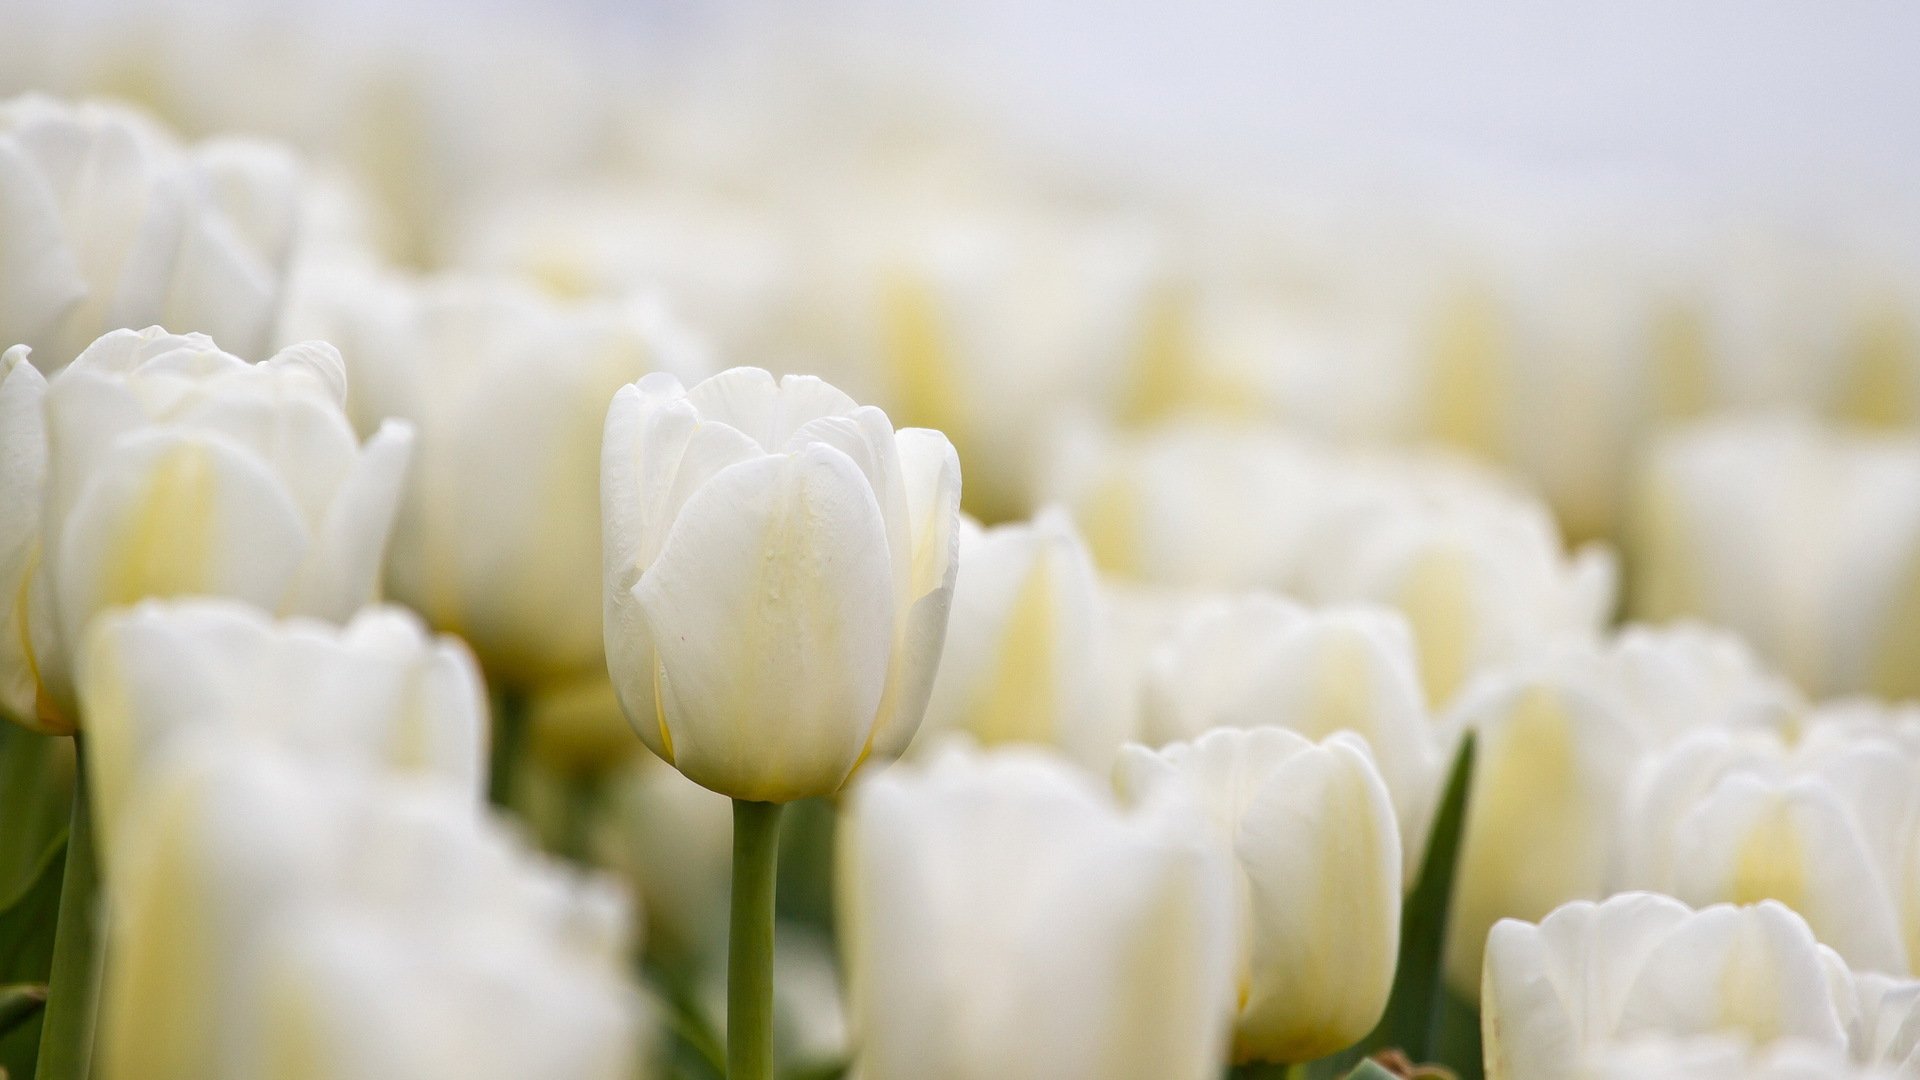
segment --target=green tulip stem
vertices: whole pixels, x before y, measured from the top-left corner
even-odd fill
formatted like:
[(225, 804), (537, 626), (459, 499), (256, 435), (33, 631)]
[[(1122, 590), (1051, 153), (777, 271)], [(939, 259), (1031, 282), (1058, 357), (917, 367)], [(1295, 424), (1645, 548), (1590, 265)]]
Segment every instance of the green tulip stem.
[(90, 1070), (96, 998), (98, 887), (82, 736), (74, 735), (76, 767), (71, 821), (53, 947), (51, 969), (36, 1076), (40, 1080), (85, 1080)]
[(727, 1080), (771, 1080), (774, 1074), (773, 1021), (773, 969), (776, 877), (780, 823), (785, 804), (734, 800), (733, 863), (728, 969)]

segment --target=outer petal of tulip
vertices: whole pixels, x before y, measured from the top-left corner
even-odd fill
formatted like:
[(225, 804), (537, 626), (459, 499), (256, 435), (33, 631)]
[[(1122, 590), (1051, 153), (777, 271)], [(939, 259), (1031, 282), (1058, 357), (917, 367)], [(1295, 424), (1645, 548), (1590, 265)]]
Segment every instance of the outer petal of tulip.
[(8, 508), (0, 517), (0, 711), (27, 726), (39, 726), (39, 676), (29, 632), (28, 604), (30, 586), (40, 559), (42, 505), (48, 467), (48, 452), (42, 406), (46, 389), (45, 378), (27, 361), (24, 347), (15, 347), (0, 358), (0, 505)]
[(1120, 790), (1138, 798), (1174, 791), (1207, 807), (1214, 837), (1240, 869), (1243, 933), (1234, 1056), (1239, 1061), (1301, 1062), (1316, 1059), (1353, 1045), (1378, 1023), (1391, 989), (1399, 941), (1402, 854), (1391, 799), (1361, 740), (1338, 734), (1317, 745), (1280, 728), (1220, 729), (1154, 753), (1135, 746), (1124, 751), (1116, 772)]
[(1233, 960), (1230, 872), (1211, 846), (1199, 839), (1198, 809), (1175, 799), (1125, 814), (1077, 768), (1027, 750), (1005, 749), (984, 757), (957, 751), (874, 775), (854, 787), (839, 850), (841, 940), (850, 982), (861, 1075), (877, 1080), (930, 1076), (967, 1080), (1196, 1080), (1216, 1075), (1224, 1050)]
[(87, 757), (104, 844), (109, 852), (122, 808), (145, 777), (164, 769), (170, 756), (199, 737), (221, 735), (274, 745), (307, 760), (362, 764), (445, 779), (455, 788), (477, 796), (483, 773), (486, 721), (484, 685), (468, 652), (455, 638), (431, 639), (415, 617), (400, 609), (366, 608), (344, 629), (300, 618), (277, 623), (258, 610), (223, 598), (147, 602), (96, 619), (80, 672), (79, 689), (90, 737)]
[(690, 498), (675, 521), (661, 554), (632, 590), (657, 655), (657, 704), (668, 760), (699, 783), (737, 798), (783, 801), (836, 790), (859, 759), (871, 729), (859, 720), (874, 717), (882, 699), (894, 643), (895, 615), (884, 523), (870, 487), (852, 461), (837, 450), (813, 443), (794, 454), (759, 458), (724, 469)]

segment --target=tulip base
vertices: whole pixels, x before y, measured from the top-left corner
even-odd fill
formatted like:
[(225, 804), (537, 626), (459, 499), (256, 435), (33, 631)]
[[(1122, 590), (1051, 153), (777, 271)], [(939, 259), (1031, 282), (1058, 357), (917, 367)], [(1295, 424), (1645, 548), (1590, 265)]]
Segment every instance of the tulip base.
[(773, 979), (775, 900), (780, 823), (785, 804), (734, 800), (732, 886), (728, 965), (727, 1080), (772, 1080), (774, 1073), (773, 1022)]
[(52, 963), (36, 1076), (44, 1080), (84, 1080), (90, 1069), (96, 997), (98, 910), (98, 877), (92, 838), (90, 796), (80, 735), (74, 736), (76, 764), (72, 813), (53, 948)]

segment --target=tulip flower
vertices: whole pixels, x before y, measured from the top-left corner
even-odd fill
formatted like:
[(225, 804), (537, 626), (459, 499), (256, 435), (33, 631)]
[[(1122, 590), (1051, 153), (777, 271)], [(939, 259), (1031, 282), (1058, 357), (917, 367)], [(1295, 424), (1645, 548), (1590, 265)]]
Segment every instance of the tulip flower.
[(603, 471), (608, 661), (625, 710), (646, 745), (696, 782), (739, 800), (779, 802), (836, 791), (863, 759), (897, 757), (921, 721), (941, 649), (956, 568), (958, 465), (950, 444), (935, 431), (893, 429), (880, 409), (862, 407), (820, 380), (740, 367), (686, 389), (670, 374), (653, 374), (617, 393), (607, 418)]
[(1905, 1074), (1890, 1067), (1863, 1066), (1853, 1061), (1846, 1052), (1828, 1046), (1787, 1041), (1758, 1049), (1735, 1035), (1687, 1039), (1642, 1039), (1598, 1050), (1577, 1074), (1580, 1080), (1895, 1080)]
[(869, 1080), (936, 1076), (954, 1080), (1196, 1080), (1217, 1076), (1232, 1007), (1235, 926), (1231, 872), (1209, 842), (1194, 805), (1168, 796), (1127, 814), (1079, 769), (1030, 748), (1009, 748), (985, 755), (959, 750), (874, 775), (853, 788), (840, 835), (840, 936), (850, 987), (858, 1073)]
[(1913, 917), (1920, 906), (1909, 899), (1916, 880), (1912, 862), (1920, 810), (1920, 746), (1902, 746), (1893, 722), (1861, 723), (1866, 717), (1824, 719), (1819, 711), (1809, 716), (1797, 743), (1769, 731), (1706, 730), (1690, 736), (1641, 765), (1623, 818), (1622, 882), (1630, 887), (1660, 889), (1691, 903), (1779, 901), (1804, 916), (1820, 939), (1859, 970), (1911, 974), (1920, 930)]
[(1158, 744), (1197, 738), (1214, 728), (1283, 727), (1314, 740), (1347, 730), (1364, 739), (1391, 793), (1402, 844), (1407, 884), (1418, 870), (1452, 740), (1430, 716), (1422, 694), (1410, 630), (1397, 611), (1359, 607), (1308, 609), (1263, 592), (1200, 603), (1147, 660), (1141, 726), (1148, 742)]
[(554, 303), (511, 281), (455, 278), (415, 280), (344, 266), (314, 266), (297, 277), (283, 336), (328, 340), (339, 347), (348, 367), (350, 416), (364, 436), (394, 416), (412, 423), (416, 433), (412, 467), (389, 549), (386, 582), (390, 596), (421, 611), (436, 628), (465, 637), (493, 679), (529, 690), (604, 668), (598, 564), (600, 420), (615, 389), (658, 367), (685, 374), (699, 366), (698, 349), (676, 331), (656, 304)]
[(1920, 643), (1920, 438), (1909, 435), (1850, 433), (1784, 417), (1719, 420), (1675, 433), (1656, 446), (1645, 474), (1634, 542), (1639, 567), (1633, 604), (1636, 615), (1653, 620), (1689, 615), (1713, 620), (1745, 635), (1765, 658), (1816, 696), (1865, 691), (1896, 700), (1920, 694), (1920, 667), (1911, 662)]
[(1322, 602), (1387, 604), (1405, 613), (1412, 627), (1428, 701), (1437, 709), (1450, 705), (1475, 674), (1515, 664), (1558, 645), (1596, 641), (1613, 610), (1617, 571), (1610, 550), (1591, 544), (1567, 557), (1555, 522), (1542, 505), (1504, 490), (1477, 474), (1417, 460), (1403, 464), (1358, 468), (1313, 536), (1299, 591), (1302, 596)]
[(305, 618), (275, 622), (267, 614), (227, 599), (150, 601), (97, 618), (80, 666), (79, 695), (89, 734), (85, 759), (104, 849), (134, 791), (192, 736), (229, 736), (274, 744), (308, 762), (351, 762), (444, 779), (454, 788), (477, 796), (483, 783), (486, 716), (484, 688), (469, 653), (455, 638), (431, 639), (411, 613), (391, 608), (365, 608), (344, 629)]
[(0, 234), (9, 238), (0, 259), (0, 347), (23, 343), (34, 350), (34, 364), (52, 376), (103, 332), (158, 323), (197, 329), (248, 356), (265, 350), (292, 245), (300, 196), (299, 169), (285, 152), (269, 145), (230, 138), (185, 148), (138, 112), (103, 104), (70, 105), (31, 95), (0, 103)]
[(960, 476), (954, 449), (939, 432), (913, 428), (896, 433), (883, 411), (861, 406), (819, 379), (736, 367), (686, 390), (672, 374), (653, 374), (617, 392), (607, 415), (602, 469), (606, 645), (609, 667), (624, 710), (645, 744), (691, 779), (735, 800), (729, 1016), (729, 1073), (731, 1080), (767, 1080), (772, 1074), (773, 887), (780, 808), (789, 800), (836, 792), (863, 761), (895, 758), (908, 745), (922, 718), (942, 648), (955, 576)]
[(625, 972), (626, 904), (604, 884), (578, 881), (519, 850), (504, 829), (483, 819), (471, 796), (443, 785), (302, 763), (232, 738), (196, 739), (162, 766), (129, 807), (109, 892), (114, 952), (104, 980), (98, 1076), (150, 1080), (209, 1080), (296, 1076), (343, 1080), (379, 1076), (458, 1080), (539, 1076), (567, 1080), (624, 1080), (632, 1075), (641, 1030), (638, 997)]
[(94, 615), (150, 597), (213, 595), (231, 597), (280, 615), (311, 615), (340, 623), (375, 596), (383, 550), (406, 468), (412, 433), (404, 423), (385, 425), (361, 446), (344, 415), (345, 382), (339, 354), (324, 344), (297, 345), (255, 365), (221, 351), (205, 336), (153, 329), (106, 334), (51, 380), (43, 380), (19, 349), (10, 351), (0, 393), (0, 414), (20, 423), (6, 428), (0, 487), (8, 511), (0, 540), (0, 683), (12, 718), (47, 732), (71, 732), (76, 725), (72, 664)]
[(1238, 968), (1227, 983), (1234, 991), (1234, 1060), (1294, 1063), (1317, 1059), (1354, 1045), (1379, 1022), (1392, 987), (1399, 943), (1402, 869), (1401, 840), (1385, 784), (1361, 740), (1343, 732), (1316, 744), (1282, 728), (1221, 729), (1156, 752), (1135, 745), (1124, 750), (1116, 769), (1116, 787), (1134, 801), (1170, 791), (1196, 801), (1206, 809), (1208, 840), (1238, 867), (1240, 947)]
[(1846, 1055), (1862, 1065), (1900, 1058), (1895, 1014), (1911, 1013), (1920, 983), (1859, 985), (1836, 953), (1817, 943), (1803, 919), (1772, 901), (1749, 907), (1720, 905), (1695, 911), (1671, 897), (1626, 892), (1599, 904), (1582, 901), (1560, 907), (1537, 925), (1507, 919), (1495, 927), (1488, 941), (1482, 1011), (1488, 1080), (1547, 1080), (1582, 1076), (1583, 1064), (1609, 1047), (1636, 1039), (1735, 1036), (1753, 1045), (1800, 1044)]
[(959, 544), (959, 567), (946, 642), (917, 747), (940, 732), (964, 731), (984, 745), (1021, 742), (1055, 746), (1102, 776), (1110, 770), (1113, 756), (1129, 735), (1125, 710), (1117, 706), (1105, 652), (1103, 600), (1088, 553), (1064, 512), (1047, 509), (1031, 522), (983, 528), (963, 519)]

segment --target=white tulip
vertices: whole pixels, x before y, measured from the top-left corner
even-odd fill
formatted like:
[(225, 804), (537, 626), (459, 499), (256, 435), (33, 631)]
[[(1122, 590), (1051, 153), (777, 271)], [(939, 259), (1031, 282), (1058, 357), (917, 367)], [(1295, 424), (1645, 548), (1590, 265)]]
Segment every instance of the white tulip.
[(1250, 593), (1201, 603), (1147, 659), (1142, 698), (1142, 734), (1151, 745), (1193, 739), (1214, 728), (1283, 727), (1315, 740), (1345, 729), (1365, 740), (1392, 794), (1404, 855), (1404, 875), (1409, 886), (1418, 870), (1453, 739), (1429, 715), (1421, 689), (1411, 632), (1399, 612), (1361, 607), (1307, 609), (1270, 594)]
[(626, 903), (605, 885), (579, 882), (519, 850), (504, 829), (483, 819), (468, 795), (443, 786), (297, 763), (232, 739), (202, 740), (170, 761), (128, 810), (108, 897), (114, 947), (102, 992), (101, 1075), (166, 1080), (301, 1076), (345, 1080), (373, 1077), (622, 1080), (632, 1075), (641, 1032), (638, 996), (626, 973)]
[(1234, 955), (1231, 872), (1204, 838), (1197, 807), (1162, 799), (1129, 815), (1077, 768), (1030, 750), (1007, 749), (982, 757), (956, 750), (923, 766), (900, 766), (875, 775), (854, 788), (839, 838), (841, 940), (850, 984), (858, 1073), (869, 1080), (922, 1077), (970, 1080), (1197, 1080), (1217, 1076), (1231, 1017)]
[[(732, 829), (730, 800), (698, 785), (643, 751), (612, 778), (595, 843), (596, 860), (626, 880), (644, 908), (649, 948), (676, 960), (722, 955), (728, 931)], [(622, 723), (622, 736), (631, 744), (634, 736)]]
[(1240, 949), (1238, 970), (1230, 977), (1236, 1021), (1233, 1056), (1236, 1061), (1305, 1062), (1358, 1043), (1381, 1019), (1394, 978), (1400, 933), (1402, 860), (1401, 841), (1386, 786), (1361, 740), (1342, 732), (1316, 744), (1284, 728), (1215, 729), (1191, 743), (1178, 743), (1156, 752), (1135, 745), (1124, 750), (1116, 769), (1116, 787), (1136, 801), (1173, 791), (1205, 807), (1210, 841), (1238, 867)]
[(737, 799), (779, 802), (836, 791), (866, 758), (890, 759), (906, 748), (922, 718), (945, 635), (956, 567), (959, 467), (952, 446), (937, 431), (894, 428), (882, 411), (862, 406), (821, 380), (737, 367), (688, 389), (669, 374), (654, 374), (618, 391), (607, 416), (602, 475), (607, 655), (623, 705), (642, 741), (696, 782)]
[(1920, 645), (1920, 437), (1844, 432), (1788, 417), (1721, 420), (1684, 430), (1658, 443), (1642, 484), (1635, 614), (1652, 620), (1697, 614), (1748, 636), (1760, 653), (1815, 695), (1867, 691), (1898, 700), (1920, 693), (1920, 668), (1911, 661)]
[(1428, 700), (1437, 708), (1447, 706), (1475, 674), (1512, 664), (1562, 643), (1595, 641), (1605, 626), (1614, 606), (1616, 567), (1610, 551), (1592, 544), (1568, 557), (1551, 514), (1536, 501), (1508, 492), (1486, 476), (1437, 461), (1360, 462), (1351, 468), (1307, 545), (1299, 587), (1301, 595), (1323, 602), (1387, 604), (1404, 612), (1412, 625)]
[(79, 698), (89, 737), (86, 758), (104, 848), (111, 849), (122, 809), (146, 776), (165, 769), (165, 761), (191, 736), (230, 736), (271, 743), (306, 760), (350, 762), (442, 778), (477, 798), (483, 783), (487, 722), (484, 687), (467, 649), (454, 638), (431, 639), (412, 614), (395, 608), (365, 608), (344, 628), (303, 618), (276, 622), (265, 613), (227, 599), (147, 601), (96, 619), (79, 667)]
[(1101, 594), (1089, 555), (1063, 512), (1047, 510), (1028, 522), (981, 529), (968, 518), (961, 522), (958, 570), (946, 643), (917, 746), (941, 732), (964, 731), (985, 745), (1019, 741), (1054, 746), (1101, 775), (1108, 773), (1114, 755), (1131, 734), (1109, 678)]
[(1911, 894), (1920, 824), (1920, 748), (1902, 745), (1890, 724), (1877, 731), (1844, 719), (1825, 721), (1816, 711), (1796, 744), (1767, 731), (1708, 730), (1694, 734), (1643, 764), (1632, 788), (1621, 832), (1623, 884), (1668, 892), (1690, 903), (1780, 901), (1805, 917), (1817, 935), (1857, 969), (1909, 974), (1920, 935)]
[(386, 579), (392, 597), (421, 611), (436, 628), (461, 635), (471, 643), (491, 677), (525, 687), (574, 677), (604, 666), (598, 565), (600, 429), (608, 400), (618, 388), (657, 368), (687, 375), (700, 366), (697, 348), (683, 339), (656, 304), (558, 303), (510, 281), (448, 278), (419, 280), (339, 265), (307, 268), (295, 281), (284, 336), (328, 340), (341, 349), (350, 379), (349, 411), (358, 430), (369, 435), (390, 417), (406, 419), (417, 431), (412, 468), (390, 547)]
[(43, 382), (18, 349), (7, 354), (10, 368), (0, 388), (0, 414), (22, 422), (6, 432), (0, 480), (8, 511), (0, 537), (0, 683), (8, 694), (1, 704), (20, 721), (52, 732), (74, 730), (72, 664), (91, 619), (101, 611), (154, 596), (225, 595), (281, 615), (305, 614), (340, 623), (375, 597), (383, 551), (404, 476), (412, 435), (404, 423), (385, 425), (362, 447), (343, 413), (345, 382), (339, 354), (322, 343), (294, 346), (256, 365), (220, 351), (208, 337), (153, 329), (106, 334), (51, 380)]
[(1676, 900), (1651, 893), (1622, 893), (1602, 903), (1576, 902), (1557, 909), (1536, 925), (1507, 919), (1495, 927), (1489, 939), (1481, 1003), (1488, 1080), (1550, 1080), (1587, 1075), (1585, 1067), (1635, 1040), (1734, 1037), (1754, 1046), (1807, 1047), (1863, 1065), (1902, 1064), (1913, 1038), (1901, 1030), (1909, 1021), (1919, 1025), (1920, 983), (1894, 983), (1851, 973), (1836, 953), (1817, 943), (1803, 919), (1772, 901), (1749, 907), (1720, 905), (1695, 911)]
[(286, 153), (269, 145), (233, 140), (209, 142), (188, 151), (139, 113), (93, 102), (74, 106), (31, 95), (0, 103), (0, 234), (8, 238), (0, 257), (0, 345), (27, 344), (43, 373), (56, 373), (99, 335), (115, 329), (161, 323), (201, 330), (248, 356), (265, 350), (292, 244), (299, 193), (298, 168)]
[(1578, 1073), (1579, 1080), (1896, 1080), (1904, 1074), (1890, 1067), (1857, 1065), (1845, 1052), (1829, 1046), (1784, 1040), (1760, 1049), (1736, 1036), (1704, 1036), (1690, 1039), (1645, 1038), (1600, 1049)]
[(1043, 479), (1043, 495), (1070, 508), (1101, 568), (1119, 577), (1167, 585), (1215, 589), (1292, 586), (1304, 559), (1309, 535), (1320, 518), (1333, 465), (1325, 450), (1266, 428), (1209, 426), (1187, 421), (1133, 436), (1089, 426), (1070, 427), (1060, 440)]

